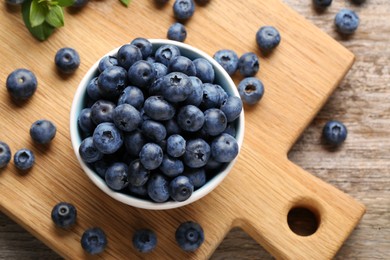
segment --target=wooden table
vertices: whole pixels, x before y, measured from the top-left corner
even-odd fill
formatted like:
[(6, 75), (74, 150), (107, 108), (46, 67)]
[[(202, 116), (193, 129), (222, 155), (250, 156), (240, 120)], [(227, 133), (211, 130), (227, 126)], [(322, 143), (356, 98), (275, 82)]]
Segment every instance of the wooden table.
[[(360, 223), (341, 249), (337, 255), (337, 259), (390, 259), (390, 138), (390, 88), (390, 2), (386, 0), (368, 0), (361, 6), (354, 5), (347, 1), (336, 1), (323, 13), (316, 12), (313, 8), (310, 0), (304, 1), (284, 0), (287, 4), (339, 41), (356, 55), (356, 61), (351, 70), (338, 88), (289, 153), (289, 158), (308, 171), (352, 196), (366, 205), (367, 211)], [(59, 259), (59, 256), (3, 214), (0, 212), (0, 259)], [(269, 259), (273, 258), (265, 250), (241, 230), (233, 228), (211, 259)], [(328, 119), (337, 119), (343, 121), (348, 128), (349, 135), (345, 144), (337, 151), (329, 151), (321, 142), (321, 131), (324, 124)], [(350, 39), (343, 39), (334, 30), (333, 20), (336, 12), (344, 7), (349, 7), (357, 11), (362, 21), (358, 30)]]

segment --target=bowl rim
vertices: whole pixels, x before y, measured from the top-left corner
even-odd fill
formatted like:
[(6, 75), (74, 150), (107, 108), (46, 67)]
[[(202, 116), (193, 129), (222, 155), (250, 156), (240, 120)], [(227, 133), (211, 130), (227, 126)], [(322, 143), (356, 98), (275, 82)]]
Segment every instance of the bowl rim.
[[(81, 101), (85, 96), (86, 86), (96, 74), (99, 62), (102, 58), (108, 55), (114, 56), (122, 45), (113, 49), (99, 58), (89, 69), (80, 82), (74, 95), (72, 102), (70, 113), (70, 133), (73, 149), (82, 169), (96, 186), (105, 193), (116, 200), (128, 205), (139, 208), (153, 210), (163, 210), (181, 207), (187, 205), (196, 201), (208, 194), (218, 186), (231, 170), (239, 157), (243, 142), (245, 126), (244, 113), (243, 108), (238, 120), (238, 127), (236, 130), (236, 139), (238, 144), (239, 150), (238, 156), (232, 161), (220, 172), (204, 185), (200, 188), (193, 192), (190, 198), (184, 201), (180, 202), (170, 200), (165, 202), (160, 203), (149, 201), (126, 194), (115, 191), (109, 188), (103, 179), (86, 164), (81, 158), (79, 154), (79, 146), (82, 140), (79, 134), (77, 119), (82, 108)], [(212, 65), (214, 69), (218, 71), (227, 82), (229, 86), (235, 86), (231, 89), (234, 95), (240, 97), (236, 86), (229, 74), (209, 55), (203, 51), (197, 48), (185, 43), (164, 39), (147, 39), (154, 45), (161, 45), (169, 44), (174, 45), (181, 49), (194, 53), (195, 56), (199, 56), (209, 61)]]

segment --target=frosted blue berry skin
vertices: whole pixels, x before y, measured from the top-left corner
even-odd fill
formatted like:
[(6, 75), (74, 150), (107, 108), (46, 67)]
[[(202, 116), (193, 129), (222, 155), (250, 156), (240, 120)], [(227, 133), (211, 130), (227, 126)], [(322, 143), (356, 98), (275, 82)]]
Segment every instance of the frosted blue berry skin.
[(15, 70), (9, 74), (6, 80), (6, 85), (8, 93), (16, 100), (26, 100), (33, 96), (36, 91), (38, 83), (35, 74), (29, 70), (23, 68)]
[(144, 110), (146, 114), (147, 115), (152, 119), (154, 120), (163, 121), (172, 119), (175, 114), (175, 108), (171, 103), (167, 101), (161, 96), (149, 96), (145, 101), (144, 106)]
[(177, 103), (185, 100), (189, 97), (193, 90), (192, 83), (190, 79), (186, 74), (179, 72), (172, 72), (162, 77), (161, 88), (162, 96), (168, 101), (173, 103)]
[(175, 177), (173, 180), (172, 179), (169, 185), (169, 189), (170, 197), (175, 201), (181, 202), (186, 200), (192, 195), (194, 188), (193, 184), (190, 182), (189, 178), (183, 175)]
[(171, 59), (177, 56), (181, 55), (179, 48), (173, 45), (172, 45), (166, 44), (168, 45), (163, 45), (158, 48), (155, 53), (155, 58), (157, 63), (158, 62), (162, 63), (166, 66), (168, 66)]
[(152, 251), (156, 248), (158, 242), (156, 233), (153, 231), (149, 229), (138, 229), (134, 234), (132, 240), (133, 245), (136, 250), (142, 253), (148, 253)]
[(200, 106), (203, 110), (206, 110), (210, 108), (218, 108), (228, 99), (228, 95), (224, 89), (219, 85), (215, 84), (205, 83), (202, 85), (203, 91), (203, 97)]
[(53, 208), (51, 212), (51, 216), (53, 223), (57, 226), (61, 228), (65, 228), (66, 229), (72, 227), (75, 223), (77, 219), (77, 210), (75, 206), (73, 204), (65, 202), (61, 202), (56, 204)]
[(196, 138), (198, 139), (187, 140), (186, 149), (186, 151), (183, 156), (183, 161), (188, 167), (195, 168), (199, 168), (205, 166), (210, 157), (211, 153), (209, 144), (204, 140), (200, 138)]
[(316, 8), (318, 8), (322, 9), (327, 7), (331, 5), (332, 1), (333, 0), (313, 0), (313, 3)]
[(245, 77), (249, 77), (253, 76), (259, 71), (260, 65), (259, 60), (256, 54), (252, 52), (246, 52), (248, 53), (244, 53), (240, 58), (238, 62), (238, 69), (241, 75)]
[(187, 31), (185, 27), (182, 23), (177, 23), (179, 22), (172, 24), (169, 28), (167, 34), (167, 38), (171, 40), (179, 41), (180, 42), (184, 42), (187, 36)]
[(34, 153), (30, 150), (26, 148), (21, 148), (23, 149), (19, 149), (14, 155), (14, 164), (18, 169), (23, 170), (27, 170), (33, 167), (33, 166), (35, 162), (35, 158)]
[(128, 175), (129, 185), (136, 186), (141, 186), (145, 185), (148, 180), (150, 175), (150, 171), (145, 168), (144, 168), (139, 159), (135, 159), (129, 164), (128, 171)]
[(129, 68), (128, 73), (128, 79), (130, 84), (138, 87), (142, 89), (145, 88), (149, 87), (154, 81), (156, 76), (156, 72), (153, 66), (149, 62), (142, 60), (138, 60), (140, 61), (137, 61)]
[(342, 122), (335, 120), (330, 120), (324, 125), (322, 134), (324, 139), (326, 143), (334, 146), (338, 146), (340, 145), (346, 140), (348, 132), (346, 127)]
[(127, 70), (122, 67), (118, 66), (112, 66), (105, 69), (98, 77), (98, 86), (99, 92), (104, 98), (113, 99), (117, 98), (122, 93), (123, 89), (127, 86), (128, 82), (128, 75)]
[(134, 156), (138, 156), (142, 148), (146, 143), (147, 142), (146, 137), (141, 133), (142, 132), (137, 130), (135, 131), (134, 131), (125, 135), (124, 140), (124, 144), (127, 152), (132, 155)]
[(84, 231), (81, 238), (81, 245), (84, 250), (88, 253), (92, 255), (94, 255), (102, 253), (105, 249), (107, 245), (107, 239), (106, 235), (102, 229), (97, 227), (93, 227), (95, 228), (90, 228)]
[(352, 34), (355, 32), (359, 25), (359, 18), (357, 14), (353, 11), (349, 9), (341, 9), (336, 15), (334, 21), (336, 28), (340, 33), (345, 34), (347, 35)]
[(154, 143), (146, 143), (141, 149), (140, 153), (139, 154), (139, 158), (142, 164), (146, 169), (151, 170), (157, 169), (161, 164), (163, 159), (163, 151), (159, 145)]
[(183, 175), (186, 176), (194, 187), (194, 189), (196, 189), (202, 187), (206, 182), (206, 176), (205, 169), (203, 168), (193, 169), (189, 168), (184, 171)]
[(136, 108), (138, 110), (142, 108), (144, 101), (144, 95), (142, 91), (137, 87), (133, 86), (127, 86), (121, 93), (119, 96), (118, 100), (117, 105), (125, 104), (129, 104)]
[(225, 115), (227, 119), (227, 122), (232, 122), (236, 119), (238, 118), (242, 111), (243, 105), (241, 98), (236, 96), (230, 96), (221, 106), (220, 108), (222, 112), (224, 112)]
[(124, 163), (120, 162), (116, 162), (111, 165), (106, 171), (105, 176), (105, 180), (108, 186), (112, 189), (118, 191), (123, 189), (127, 187), (129, 183), (128, 176), (128, 166)]
[(184, 104), (198, 106), (200, 105), (203, 99), (203, 91), (202, 82), (199, 78), (194, 76), (190, 76), (189, 78), (190, 78), (192, 86), (193, 91), (192, 92), (187, 98), (184, 102)]
[(30, 135), (33, 140), (37, 143), (42, 144), (47, 144), (51, 142), (54, 138), (56, 134), (57, 129), (54, 123), (49, 120), (43, 119), (35, 121), (31, 126), (30, 129)]
[(113, 66), (118, 66), (118, 61), (116, 57), (112, 56), (105, 56), (100, 60), (98, 65), (98, 69), (100, 73), (104, 71), (107, 68)]
[(185, 74), (188, 76), (195, 76), (196, 74), (196, 68), (193, 62), (188, 58), (184, 56), (177, 56), (173, 58), (172, 58), (168, 66), (168, 71), (171, 72), (180, 72)]
[(237, 53), (232, 50), (227, 49), (223, 49), (216, 52), (213, 56), (213, 57), (226, 71), (229, 75), (233, 75), (236, 71), (238, 67), (238, 61), (239, 59)]
[(184, 20), (188, 19), (192, 17), (195, 11), (195, 4), (193, 0), (175, 0), (173, 7), (174, 16), (179, 20)]
[(139, 37), (132, 40), (130, 44), (134, 45), (139, 48), (140, 52), (141, 50), (142, 58), (144, 59), (148, 58), (152, 53), (153, 51), (151, 42), (145, 38)]
[(92, 138), (93, 136), (93, 142), (98, 150), (104, 154), (112, 154), (119, 150), (121, 147), (123, 143), (123, 134), (113, 123), (105, 122), (100, 124), (95, 128)]
[(188, 221), (181, 224), (180, 224), (175, 233), (176, 242), (177, 242), (179, 246), (182, 250), (191, 252), (195, 251), (201, 246), (204, 241), (205, 238), (203, 228), (197, 223), (192, 221)]
[(203, 58), (198, 58), (194, 60), (193, 60), (196, 70), (196, 76), (204, 83), (213, 83), (215, 78), (215, 72), (213, 67), (209, 61)]
[(155, 77), (156, 79), (160, 78), (164, 76), (168, 73), (168, 67), (163, 64), (159, 62), (153, 62), (152, 65), (156, 73), (156, 77)]
[(238, 155), (239, 149), (238, 144), (235, 138), (229, 134), (223, 133), (222, 134), (214, 139), (211, 144), (211, 154), (212, 158), (218, 162), (225, 163), (231, 162)]
[(118, 49), (117, 55), (118, 65), (122, 67), (127, 70), (137, 61), (141, 60), (142, 58), (142, 54), (140, 49), (136, 46), (132, 44), (126, 44), (122, 46)]
[(193, 105), (186, 105), (181, 108), (178, 113), (177, 118), (177, 122), (181, 129), (182, 129), (189, 132), (195, 132), (199, 130), (203, 127), (205, 119), (204, 114), (199, 108)]
[(152, 200), (152, 201), (160, 203), (164, 202), (168, 200), (170, 196), (169, 193), (169, 183), (167, 179), (160, 173), (154, 173), (150, 178), (147, 184), (147, 189), (148, 195)]
[(87, 86), (87, 94), (89, 98), (93, 101), (98, 101), (96, 100), (102, 99), (102, 97), (99, 90), (98, 83), (98, 77), (94, 77), (89, 83)]
[(166, 137), (166, 130), (164, 125), (160, 122), (152, 120), (147, 120), (142, 123), (141, 130), (144, 136), (157, 143), (163, 141)]
[(180, 159), (166, 155), (164, 155), (163, 160), (159, 168), (163, 174), (164, 173), (166, 176), (171, 177), (175, 177), (183, 173), (184, 169), (184, 165), (182, 161)]
[(204, 119), (205, 117), (203, 128), (206, 134), (210, 135), (211, 136), (216, 136), (220, 134), (226, 129), (227, 123), (227, 119), (224, 113), (220, 109), (214, 108), (213, 108), (206, 110), (204, 113)]
[(79, 152), (80, 156), (84, 162), (89, 163), (93, 163), (98, 161), (103, 158), (103, 153), (100, 152), (95, 146), (92, 137), (86, 137), (81, 143), (79, 147)]
[(186, 145), (186, 141), (181, 135), (177, 134), (172, 134), (174, 135), (169, 136), (167, 140), (167, 152), (170, 156), (174, 157), (178, 157), (182, 156), (185, 152)]
[(115, 108), (112, 115), (112, 119), (116, 127), (121, 130), (126, 132), (130, 132), (135, 130), (141, 125), (142, 121), (142, 119), (139, 111), (135, 108), (129, 104), (123, 104), (116, 107)]
[(76, 71), (80, 65), (80, 57), (78, 53), (75, 49), (67, 47), (58, 50), (55, 56), (55, 62), (57, 69), (61, 72), (66, 74), (70, 74)]
[(264, 86), (262, 82), (258, 79), (254, 77), (247, 77), (249, 78), (245, 78), (239, 83), (238, 87), (238, 91), (243, 103), (250, 105), (254, 105), (258, 103), (262, 98), (264, 94)]
[(281, 38), (279, 31), (274, 27), (272, 26), (263, 26), (257, 31), (256, 36), (256, 41), (258, 46), (262, 52), (267, 53), (271, 51), (277, 47), (280, 44)]
[(9, 145), (4, 142), (0, 141), (0, 169), (5, 167), (6, 166), (7, 166), (11, 159), (11, 151)]
[(113, 114), (116, 106), (113, 102), (106, 100), (102, 99), (97, 101), (92, 105), (91, 110), (91, 119), (93, 123), (97, 125), (104, 122), (113, 122)]

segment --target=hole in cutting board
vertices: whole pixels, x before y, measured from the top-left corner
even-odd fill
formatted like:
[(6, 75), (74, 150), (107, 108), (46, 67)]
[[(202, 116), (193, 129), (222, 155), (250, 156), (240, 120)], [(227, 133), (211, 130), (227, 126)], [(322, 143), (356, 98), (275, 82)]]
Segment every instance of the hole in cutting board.
[(319, 218), (317, 214), (310, 209), (306, 208), (307, 207), (297, 206), (299, 207), (294, 207), (288, 212), (287, 219), (288, 225), (293, 232), (298, 235), (303, 236), (309, 236), (315, 233), (317, 230), (319, 226)]

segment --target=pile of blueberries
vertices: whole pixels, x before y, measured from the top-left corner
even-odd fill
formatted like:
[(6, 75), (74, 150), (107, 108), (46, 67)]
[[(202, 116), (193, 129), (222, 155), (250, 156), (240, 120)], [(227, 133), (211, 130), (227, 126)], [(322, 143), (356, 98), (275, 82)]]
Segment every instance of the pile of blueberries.
[(179, 48), (173, 45), (162, 45), (154, 51), (151, 43), (146, 38), (136, 38), (131, 43), (121, 46), (115, 56), (106, 56), (100, 60), (96, 74), (87, 87), (85, 105), (78, 118), (78, 124), (83, 140), (79, 148), (80, 156), (95, 172), (101, 176), (112, 190), (160, 203), (170, 200), (184, 201), (191, 197), (194, 190), (202, 186), (237, 156), (239, 147), (235, 138), (236, 124), (243, 107), (240, 97), (230, 96), (215, 80), (215, 73), (212, 65), (204, 58), (190, 59), (181, 55)]

